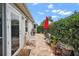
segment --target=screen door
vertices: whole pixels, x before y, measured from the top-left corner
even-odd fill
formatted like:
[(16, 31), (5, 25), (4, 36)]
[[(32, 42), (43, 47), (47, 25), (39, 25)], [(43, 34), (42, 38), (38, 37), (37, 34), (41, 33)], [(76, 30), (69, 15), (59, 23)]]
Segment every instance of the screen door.
[(2, 35), (3, 37), (2, 33), (2, 29), (3, 31), (2, 26), (2, 4), (0, 2), (0, 56), (2, 56), (2, 49), (3, 51), (2, 46), (2, 44), (3, 40), (2, 42), (3, 38)]

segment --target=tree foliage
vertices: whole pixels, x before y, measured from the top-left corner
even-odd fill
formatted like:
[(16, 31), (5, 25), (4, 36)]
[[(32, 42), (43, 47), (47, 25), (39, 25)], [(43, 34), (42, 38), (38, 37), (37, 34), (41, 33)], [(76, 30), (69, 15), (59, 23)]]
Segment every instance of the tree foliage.
[[(53, 40), (54, 39), (54, 42), (56, 38), (57, 42), (58, 40), (66, 44), (72, 45), (75, 49), (76, 50), (78, 50), (79, 52), (78, 48), (79, 50), (79, 12), (76, 12), (76, 10), (73, 14), (67, 17), (59, 19), (59, 20), (54, 22), (52, 21), (53, 22), (49, 24), (49, 30), (48, 31), (52, 36), (53, 39), (51, 39), (52, 42)], [(42, 25), (41, 29), (42, 29), (44, 21), (39, 25)], [(48, 19), (51, 21), (51, 18)], [(54, 38), (54, 37), (55, 37), (55, 38)]]
[[(54, 20), (50, 17), (48, 17), (48, 21), (52, 23), (53, 21)], [(43, 25), (45, 20), (45, 18), (41, 23), (40, 25)]]
[[(43, 27), (44, 23), (45, 20), (43, 20), (39, 26), (37, 28), (37, 32), (39, 33), (43, 31)], [(48, 17), (48, 21), (52, 23), (53, 21), (54, 20), (50, 17)]]

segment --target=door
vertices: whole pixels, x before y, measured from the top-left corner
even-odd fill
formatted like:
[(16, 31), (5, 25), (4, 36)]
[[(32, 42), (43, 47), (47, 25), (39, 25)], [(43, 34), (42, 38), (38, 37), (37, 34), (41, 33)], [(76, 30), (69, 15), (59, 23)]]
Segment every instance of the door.
[(17, 15), (13, 13), (11, 13), (11, 55), (12, 55), (16, 52), (19, 47), (19, 19), (18, 15)]
[(2, 54), (3, 52), (2, 53), (3, 47), (2, 43), (3, 41), (2, 42), (3, 38), (2, 31), (3, 33), (2, 29), (3, 31), (2, 26), (3, 26), (2, 21), (2, 4), (0, 2), (0, 56), (4, 55)]

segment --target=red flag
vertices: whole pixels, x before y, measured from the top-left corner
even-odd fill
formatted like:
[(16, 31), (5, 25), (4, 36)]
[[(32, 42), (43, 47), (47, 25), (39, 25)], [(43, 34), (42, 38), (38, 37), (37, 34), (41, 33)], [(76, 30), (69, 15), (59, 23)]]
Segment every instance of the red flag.
[(44, 29), (48, 29), (48, 17), (46, 15), (46, 19), (44, 23)]

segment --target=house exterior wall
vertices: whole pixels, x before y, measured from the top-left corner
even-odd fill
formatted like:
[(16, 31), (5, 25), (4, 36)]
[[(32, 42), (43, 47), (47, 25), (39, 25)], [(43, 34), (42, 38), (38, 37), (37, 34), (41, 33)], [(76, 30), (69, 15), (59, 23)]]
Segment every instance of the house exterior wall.
[[(5, 20), (6, 25), (5, 23), (6, 30), (4, 31), (7, 32), (3, 34), (6, 34), (5, 39), (6, 37), (6, 41), (5, 42), (7, 43), (2, 43), (6, 45), (6, 54), (7, 56), (11, 56), (11, 48), (12, 50), (11, 45), (11, 13), (13, 13), (18, 16), (19, 16), (19, 20), (18, 18), (19, 22), (19, 47), (15, 53), (12, 55), (17, 55), (18, 52), (22, 49), (24, 45), (24, 40), (25, 42), (24, 38), (25, 34), (25, 20), (27, 20), (27, 27), (28, 37), (31, 38), (32, 38), (31, 32), (34, 26), (33, 27), (33, 22), (26, 16), (22, 13), (22, 11), (17, 8), (14, 4), (6, 3), (5, 6), (6, 7), (5, 10), (5, 15), (6, 17), (5, 18), (6, 22)], [(26, 12), (27, 12), (27, 11), (26, 10)], [(3, 13), (4, 13), (4, 12), (3, 11)]]
[(29, 38), (33, 38), (32, 37), (31, 33), (33, 28), (34, 27), (32, 22), (29, 20), (28, 20), (27, 24), (28, 22), (27, 30), (28, 28), (28, 34)]
[[(8, 50), (6, 52), (9, 57), (11, 54), (11, 13), (13, 13), (19, 16), (19, 49), (13, 54), (16, 55), (18, 53), (23, 46), (24, 45), (24, 41), (25, 29), (25, 20), (24, 16), (20, 11), (15, 8), (13, 8), (15, 7), (10, 4), (6, 4), (6, 21), (7, 19), (6, 23), (6, 27), (7, 29), (6, 30), (7, 34), (6, 32), (7, 38), (7, 43), (6, 41), (7, 46), (6, 50)], [(23, 18), (23, 19), (22, 20), (22, 18)]]

